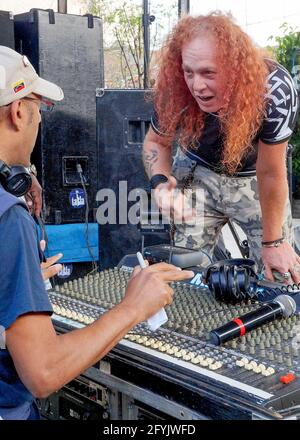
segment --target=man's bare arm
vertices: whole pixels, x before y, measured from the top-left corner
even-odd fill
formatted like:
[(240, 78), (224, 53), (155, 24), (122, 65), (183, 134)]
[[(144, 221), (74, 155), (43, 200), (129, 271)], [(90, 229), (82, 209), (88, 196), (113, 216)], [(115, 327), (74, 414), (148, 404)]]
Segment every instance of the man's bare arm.
[[(288, 197), (288, 189), (286, 163), (285, 157), (286, 155), (287, 142), (272, 146), (260, 142), (257, 163), (257, 174), (259, 191), (259, 195), (262, 212), (263, 241), (272, 241), (281, 238), (283, 233), (283, 226), (286, 214), (285, 210)], [(291, 245), (287, 242), (283, 242), (279, 247), (262, 247), (262, 258), (265, 268), (265, 274), (266, 278), (273, 280), (272, 268), (281, 273), (290, 273), (290, 279), (286, 282), (290, 282), (300, 283), (300, 274), (297, 268), (300, 263), (300, 259), (295, 252)]]
[(172, 157), (172, 152), (171, 139), (165, 136), (159, 136), (150, 126), (150, 128), (145, 138), (143, 148), (143, 160), (145, 169), (149, 179), (155, 174), (163, 174), (169, 177), (171, 173)]
[(20, 378), (25, 385), (36, 397), (43, 398), (60, 388), (100, 359), (136, 324), (147, 319), (163, 307), (172, 302), (173, 291), (167, 283), (173, 280), (187, 279), (193, 276), (192, 272), (178, 270), (173, 266), (163, 263), (144, 269), (138, 273), (129, 281), (125, 296), (122, 302), (106, 313), (93, 323), (85, 328), (57, 336), (49, 316), (41, 313), (30, 313), (20, 317), (6, 330), (6, 343)]
[(263, 241), (270, 241), (278, 239), (282, 236), (282, 228), (284, 221), (285, 210), (288, 194), (287, 174), (285, 157), (286, 153), (287, 143), (275, 145), (267, 145), (260, 141), (258, 150), (257, 167), (256, 165), (260, 201), (262, 212)]

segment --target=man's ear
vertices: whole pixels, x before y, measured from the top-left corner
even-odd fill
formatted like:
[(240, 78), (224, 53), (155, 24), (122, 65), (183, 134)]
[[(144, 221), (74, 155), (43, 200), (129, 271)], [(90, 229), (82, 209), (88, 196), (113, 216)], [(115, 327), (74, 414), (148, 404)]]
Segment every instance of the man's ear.
[(25, 115), (25, 110), (23, 105), (22, 107), (22, 101), (18, 100), (12, 103), (10, 107), (10, 116), (11, 122), (16, 131), (20, 131), (20, 130), (22, 126)]

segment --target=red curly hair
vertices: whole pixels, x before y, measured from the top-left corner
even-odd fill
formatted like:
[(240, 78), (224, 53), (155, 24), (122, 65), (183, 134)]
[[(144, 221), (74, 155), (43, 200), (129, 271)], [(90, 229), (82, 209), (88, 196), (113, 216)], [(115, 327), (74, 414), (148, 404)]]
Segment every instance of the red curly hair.
[(234, 23), (232, 17), (218, 12), (214, 12), (208, 15), (195, 17), (187, 16), (181, 19), (169, 35), (160, 57), (158, 76), (155, 82), (154, 104), (158, 117), (161, 131), (168, 133), (171, 137), (175, 137), (179, 126), (178, 140), (185, 147), (195, 148), (203, 130), (205, 113), (200, 109), (195, 99), (191, 99), (191, 95), (185, 81), (182, 66), (182, 47), (188, 42), (197, 37), (212, 36), (217, 43), (218, 66), (226, 77), (228, 85), (224, 98), (225, 105), (219, 110), (218, 114), (224, 139), (222, 163), (229, 173), (234, 173), (241, 163), (242, 158), (251, 146), (251, 142), (260, 128), (266, 109), (266, 101), (265, 97), (267, 90), (266, 80), (268, 73), (268, 69), (264, 60), (265, 53), (256, 47), (248, 35), (238, 26)]

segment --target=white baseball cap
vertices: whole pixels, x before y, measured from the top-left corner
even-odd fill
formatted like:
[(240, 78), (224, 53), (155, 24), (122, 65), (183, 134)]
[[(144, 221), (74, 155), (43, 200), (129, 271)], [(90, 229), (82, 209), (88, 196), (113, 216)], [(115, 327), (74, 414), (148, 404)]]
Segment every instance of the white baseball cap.
[(55, 84), (39, 77), (34, 68), (25, 55), (21, 55), (17, 52), (5, 46), (0, 46), (0, 107), (7, 105), (32, 93), (40, 95), (53, 101), (60, 101), (64, 98), (64, 94), (61, 88)]

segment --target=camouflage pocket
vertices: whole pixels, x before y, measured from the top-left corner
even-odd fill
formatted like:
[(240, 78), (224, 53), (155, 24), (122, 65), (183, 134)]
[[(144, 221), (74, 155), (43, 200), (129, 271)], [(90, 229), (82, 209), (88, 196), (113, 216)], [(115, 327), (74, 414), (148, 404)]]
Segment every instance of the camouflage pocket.
[(182, 183), (192, 170), (196, 162), (188, 158), (179, 148), (174, 159), (172, 167), (172, 173), (178, 182), (178, 183)]

